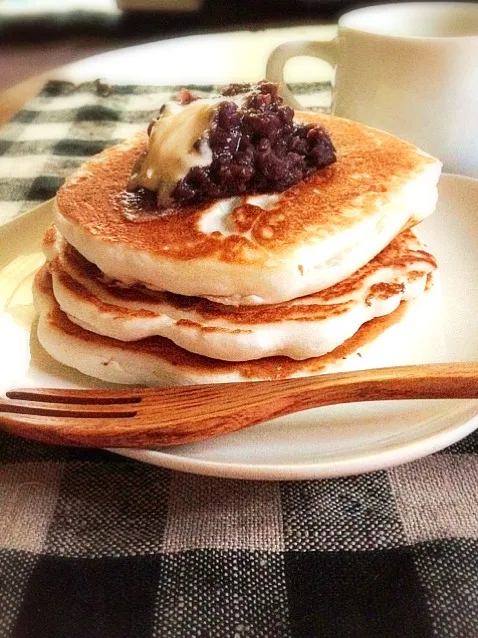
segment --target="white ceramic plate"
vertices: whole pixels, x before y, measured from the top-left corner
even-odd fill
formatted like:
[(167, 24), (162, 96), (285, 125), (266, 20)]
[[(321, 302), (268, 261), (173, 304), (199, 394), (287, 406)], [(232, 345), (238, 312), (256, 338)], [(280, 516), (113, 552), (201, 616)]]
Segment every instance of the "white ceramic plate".
[[(336, 25), (316, 25), (302, 26), (188, 36), (128, 47), (93, 56), (58, 69), (50, 76), (78, 83), (88, 81), (94, 78), (101, 78), (114, 84), (150, 84), (154, 85), (207, 84), (256, 81), (263, 78), (269, 53), (279, 44), (291, 40), (332, 39), (336, 34)], [(332, 78), (331, 66), (317, 59), (302, 57), (290, 61), (287, 65), (286, 74), (287, 81), (295, 82), (310, 81), (326, 81)]]
[[(216, 439), (157, 451), (117, 451), (140, 461), (183, 471), (233, 478), (264, 479), (307, 479), (339, 476), (381, 469), (423, 456), (443, 448), (471, 433), (478, 425), (478, 401), (449, 401), (381, 402), (322, 408), (279, 419)], [(425, 315), (419, 305), (407, 317), (396, 334), (392, 328), (373, 362), (378, 364), (478, 360), (478, 334), (474, 327), (478, 311), (478, 180), (454, 176), (444, 176), (441, 181), (438, 211), (423, 226), (422, 234), (439, 260), (441, 295), (437, 303), (428, 306)], [(40, 239), (52, 213), (47, 205), (0, 230), (0, 394), (10, 388), (22, 386), (92, 387), (100, 384), (55, 362), (42, 351), (30, 333), (34, 315), (30, 291), (33, 272), (41, 262)], [(401, 356), (390, 362), (384, 348), (394, 341)]]

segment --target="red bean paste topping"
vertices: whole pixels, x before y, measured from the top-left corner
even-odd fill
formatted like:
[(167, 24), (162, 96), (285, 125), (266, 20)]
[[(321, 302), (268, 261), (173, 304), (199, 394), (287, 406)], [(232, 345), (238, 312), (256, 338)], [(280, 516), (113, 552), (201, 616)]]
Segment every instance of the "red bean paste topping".
[[(336, 162), (336, 151), (327, 131), (319, 125), (295, 123), (293, 109), (283, 104), (283, 100), (278, 93), (278, 85), (264, 81), (256, 85), (242, 84), (231, 84), (220, 93), (227, 98), (245, 95), (240, 106), (234, 101), (226, 100), (218, 105), (213, 117), (210, 130), (205, 134), (212, 153), (212, 162), (206, 166), (192, 168), (183, 179), (178, 182), (171, 194), (172, 200), (178, 205), (191, 205), (214, 199), (244, 194), (285, 190), (318, 170)], [(179, 96), (180, 103), (186, 105), (197, 99), (189, 90), (183, 89)]]

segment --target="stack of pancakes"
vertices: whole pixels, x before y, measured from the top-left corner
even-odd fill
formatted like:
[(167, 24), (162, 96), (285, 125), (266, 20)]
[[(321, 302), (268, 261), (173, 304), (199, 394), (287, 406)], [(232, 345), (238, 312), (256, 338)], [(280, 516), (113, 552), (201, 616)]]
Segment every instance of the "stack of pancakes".
[(115, 383), (155, 385), (257, 380), (315, 374), (333, 369), (403, 315), (404, 303), (421, 295), (428, 288), (435, 261), (411, 228), (435, 210), (440, 162), (391, 135), (342, 119), (323, 115), (299, 113), (300, 120), (325, 126), (337, 149), (337, 162), (283, 192), (231, 197), (183, 209), (156, 211), (154, 198), (144, 191), (128, 192), (128, 179), (148, 143), (146, 132), (111, 148), (89, 161), (65, 183), (56, 197), (56, 223), (46, 234), (44, 246), (48, 261), (37, 275), (33, 292), (39, 313), (38, 336), (42, 345), (54, 358), (89, 375)]

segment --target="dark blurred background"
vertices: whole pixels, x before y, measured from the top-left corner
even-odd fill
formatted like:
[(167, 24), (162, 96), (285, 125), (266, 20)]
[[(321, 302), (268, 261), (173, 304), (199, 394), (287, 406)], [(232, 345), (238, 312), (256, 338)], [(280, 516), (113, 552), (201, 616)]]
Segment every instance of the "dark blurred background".
[[(93, 54), (131, 45), (184, 35), (211, 32), (336, 21), (337, 17), (346, 10), (364, 3), (355, 0), (117, 0), (85, 0), (0, 0), (0, 91), (19, 83), (34, 75)], [(148, 6), (154, 6), (156, 10), (143, 10)]]

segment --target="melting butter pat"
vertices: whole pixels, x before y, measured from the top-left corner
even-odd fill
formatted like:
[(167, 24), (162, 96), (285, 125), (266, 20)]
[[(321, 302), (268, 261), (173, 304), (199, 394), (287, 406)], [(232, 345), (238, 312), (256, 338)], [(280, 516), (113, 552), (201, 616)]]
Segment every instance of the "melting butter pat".
[(212, 152), (207, 141), (203, 136), (210, 126), (214, 112), (219, 102), (225, 100), (214, 100), (197, 100), (183, 106), (175, 103), (170, 103), (164, 107), (160, 117), (154, 125), (150, 133), (148, 149), (137, 171), (131, 176), (129, 188), (143, 187), (158, 192), (158, 202), (167, 202), (176, 184), (186, 176), (190, 169), (209, 165), (212, 161)]

